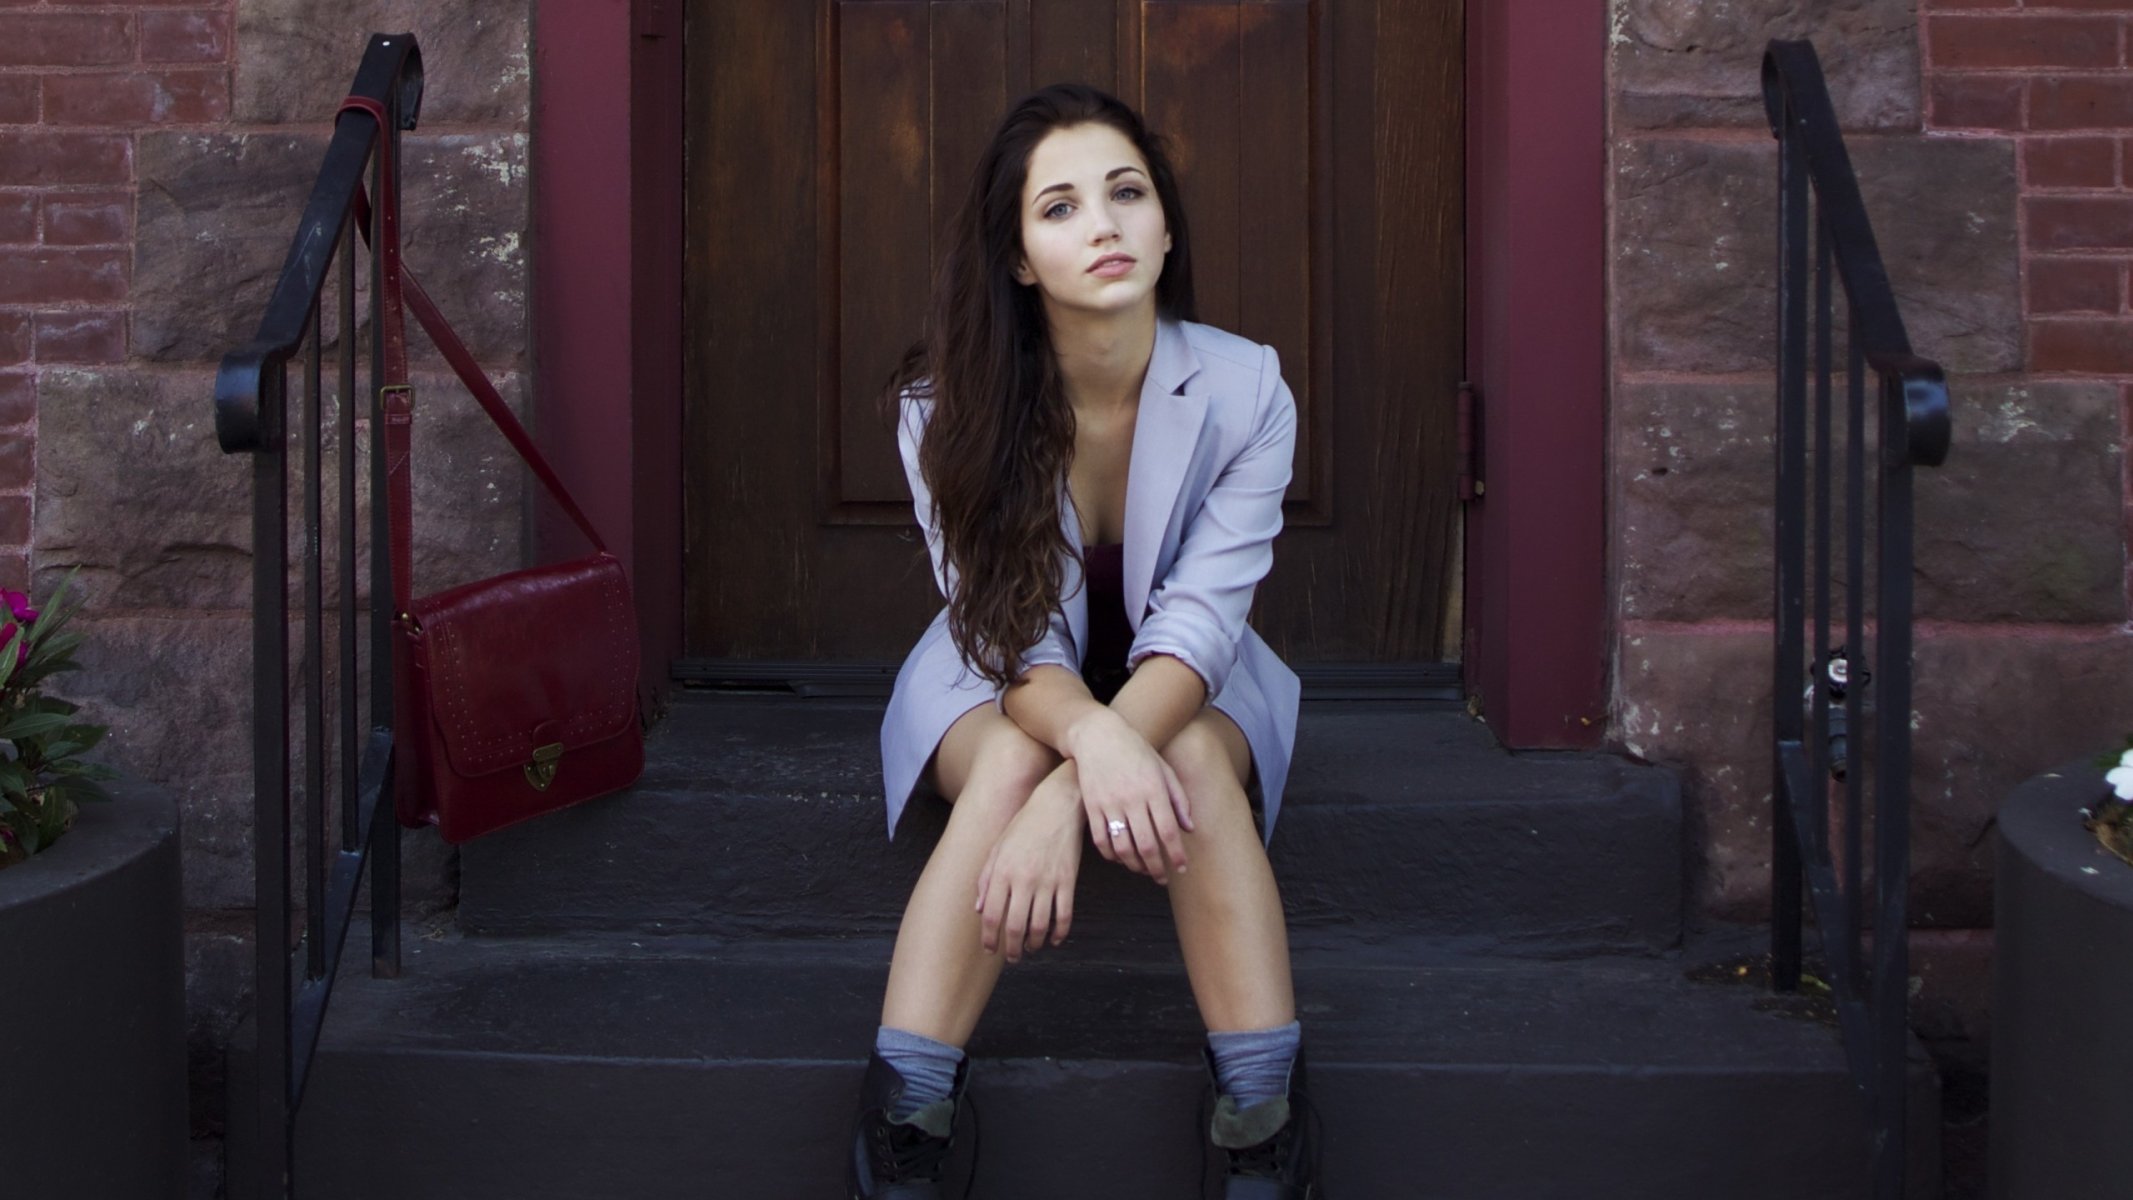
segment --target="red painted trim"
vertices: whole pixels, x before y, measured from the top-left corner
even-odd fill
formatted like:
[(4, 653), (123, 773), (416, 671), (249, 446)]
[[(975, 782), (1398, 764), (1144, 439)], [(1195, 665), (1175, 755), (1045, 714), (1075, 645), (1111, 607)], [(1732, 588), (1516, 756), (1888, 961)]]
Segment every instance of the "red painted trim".
[(1605, 527), (1606, 4), (1591, 0), (1499, 0), (1468, 5), (1468, 371), (1484, 404), (1483, 497), (1469, 508), (1465, 655), (1469, 691), (1479, 695), (1484, 716), (1505, 745), (1524, 748), (1598, 746), (1606, 734), (1607, 641)]
[(647, 679), (666, 689), (672, 662), (682, 653), (684, 600), (683, 479), (683, 264), (681, 250), (685, 237), (685, 113), (683, 0), (633, 0), (636, 35), (632, 85), (633, 291), (633, 472), (630, 476), (635, 497), (635, 577)]
[[(533, 350), (537, 431), (545, 451), (630, 574), (639, 609), (646, 683), (661, 687), (678, 644), (681, 607), (680, 546), (680, 306), (681, 122), (681, 51), (679, 0), (575, 0), (537, 6), (533, 31), (532, 196)], [(535, 507), (535, 552), (544, 559), (583, 552), (576, 536), (544, 500)]]

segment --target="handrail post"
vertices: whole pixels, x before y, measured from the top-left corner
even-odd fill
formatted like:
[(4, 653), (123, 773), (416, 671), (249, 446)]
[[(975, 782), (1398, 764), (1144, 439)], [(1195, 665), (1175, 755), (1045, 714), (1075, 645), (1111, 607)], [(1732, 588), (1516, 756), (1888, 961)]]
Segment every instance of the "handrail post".
[[(266, 1200), (295, 1194), (296, 1124), (364, 871), (371, 871), (372, 973), (386, 978), (399, 974), (399, 831), (392, 793), (390, 588), (383, 439), (373, 436), (369, 475), (372, 593), (368, 729), (357, 711), (355, 414), (360, 403), (377, 419), (374, 384), (383, 371), (374, 345), (369, 386), (358, 392), (354, 356), (354, 202), (368, 168), (397, 147), (419, 106), (422, 82), (420, 50), (409, 33), (371, 36), (350, 91), (378, 100), (389, 116), (381, 129), (367, 114), (338, 120), (257, 332), (250, 343), (224, 357), (216, 378), (214, 405), (217, 438), (225, 453), (250, 455), (253, 490), (253, 719), (255, 926), (254, 1194)], [(339, 409), (340, 721), (326, 722), (323, 556), (323, 292), (338, 258), (341, 276), (336, 334), (340, 338)], [(291, 693), (289, 447), (299, 436), (304, 455), (302, 520), (305, 687)], [(305, 846), (292, 856), (292, 698), (304, 705)], [(302, 427), (292, 432), (287, 391), (288, 362), (308, 345)], [(306, 918), (298, 945), (291, 946), (294, 862), (303, 862)], [(326, 819), (328, 786), (337, 789), (342, 819), (334, 830)], [(342, 770), (325, 770), (337, 742)]]
[(1777, 344), (1779, 351), (1774, 572), (1777, 643), (1773, 664), (1773, 795), (1775, 810), (1772, 826), (1772, 986), (1788, 992), (1797, 990), (1801, 971), (1802, 859), (1794, 810), (1806, 797), (1792, 795), (1782, 747), (1802, 741), (1801, 714), (1793, 702), (1803, 673), (1802, 624), (1804, 609), (1805, 548), (1803, 523), (1807, 325), (1808, 183), (1803, 151), (1788, 124), (1780, 138), (1778, 183), (1780, 222)]
[[(1802, 899), (1812, 905), (1843, 1041), (1869, 1133), (1866, 1175), (1878, 1200), (1902, 1200), (1906, 1184), (1908, 1061), (1908, 923), (1913, 532), (1913, 466), (1941, 464), (1950, 442), (1945, 382), (1938, 365), (1913, 356), (1817, 58), (1807, 42), (1771, 41), (1762, 73), (1766, 114), (1779, 145), (1777, 380), (1773, 644), (1772, 986), (1794, 991), (1802, 980)], [(1832, 271), (1842, 280), (1848, 327), (1847, 536), (1845, 677), (1835, 679), (1827, 626), (1832, 582), (1828, 495), (1836, 458), (1830, 434)], [(1807, 339), (1810, 320), (1808, 249), (1810, 228), (1816, 244), (1812, 321), (1816, 332), (1815, 443), (1815, 648), (1811, 678), (1804, 646), (1807, 586)], [(1828, 826), (1829, 777), (1838, 771), (1825, 687), (1844, 687), (1845, 856), (1841, 871), (1834, 861)], [(1873, 721), (1874, 904), (1867, 909), (1860, 837), (1862, 771), (1855, 769), (1868, 730), (1862, 700), (1869, 682), (1876, 689)], [(1876, 570), (1870, 582), (1863, 567), (1866, 370), (1877, 375)], [(1865, 672), (1863, 591), (1874, 589), (1873, 670)], [(1870, 968), (1860, 948), (1870, 915), (1874, 946)]]

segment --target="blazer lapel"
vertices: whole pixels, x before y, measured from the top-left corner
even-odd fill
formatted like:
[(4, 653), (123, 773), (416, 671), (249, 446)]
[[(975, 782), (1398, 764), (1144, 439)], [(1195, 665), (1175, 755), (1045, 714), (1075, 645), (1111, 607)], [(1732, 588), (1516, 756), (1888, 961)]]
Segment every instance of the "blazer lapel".
[(1206, 416), (1207, 396), (1184, 392), (1184, 384), (1200, 369), (1180, 322), (1159, 317), (1155, 344), (1141, 393), (1132, 443), (1126, 500), (1123, 576), (1124, 598), (1131, 623), (1137, 632), (1152, 584), (1155, 564)]

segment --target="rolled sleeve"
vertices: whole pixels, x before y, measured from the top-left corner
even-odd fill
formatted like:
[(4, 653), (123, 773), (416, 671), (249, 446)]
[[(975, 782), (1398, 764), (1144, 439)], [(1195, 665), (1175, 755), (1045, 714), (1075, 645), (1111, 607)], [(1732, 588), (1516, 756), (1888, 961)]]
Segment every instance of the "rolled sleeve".
[(1243, 448), (1225, 465), (1186, 528), (1177, 554), (1160, 585), (1151, 592), (1147, 611), (1128, 655), (1132, 668), (1153, 653), (1177, 657), (1202, 677), (1210, 700), (1220, 694), (1238, 657), (1254, 592), (1272, 563), (1272, 542), (1282, 527), (1282, 502), (1293, 471), (1296, 418), (1293, 394), (1280, 377), (1278, 357), (1271, 347), (1265, 347), (1253, 429)]

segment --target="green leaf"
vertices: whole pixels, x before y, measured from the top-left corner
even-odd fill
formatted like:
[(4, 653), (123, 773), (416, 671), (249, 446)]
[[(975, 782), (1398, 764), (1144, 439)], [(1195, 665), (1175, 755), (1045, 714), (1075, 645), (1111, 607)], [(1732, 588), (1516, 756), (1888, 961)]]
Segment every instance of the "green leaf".
[[(67, 785), (69, 794), (78, 800), (101, 802), (109, 802), (112, 798), (108, 791), (91, 777), (84, 775), (71, 779)], [(116, 776), (107, 775), (100, 778), (111, 778)]]
[(14, 761), (0, 758), (0, 791), (10, 795), (25, 795), (33, 782), (28, 773)]
[(0, 644), (0, 686), (5, 686), (13, 675), (17, 666), (18, 655), (16, 649), (22, 643), (23, 631), (18, 624), (13, 630), (4, 644)]
[(83, 723), (68, 726), (64, 735), (69, 741), (79, 743), (83, 752), (92, 749), (100, 743), (108, 733), (108, 727), (100, 724)]
[(56, 767), (61, 761), (81, 752), (83, 748), (80, 744), (72, 741), (61, 740), (47, 744), (43, 749), (43, 754), (48, 765)]
[(40, 629), (29, 654), (22, 665), (24, 669), (33, 671), (55, 669), (61, 664), (71, 661), (71, 654), (83, 643), (83, 635), (71, 632), (52, 634)]
[(27, 712), (0, 722), (0, 737), (20, 741), (65, 729), (69, 724), (66, 714)]

